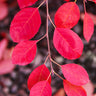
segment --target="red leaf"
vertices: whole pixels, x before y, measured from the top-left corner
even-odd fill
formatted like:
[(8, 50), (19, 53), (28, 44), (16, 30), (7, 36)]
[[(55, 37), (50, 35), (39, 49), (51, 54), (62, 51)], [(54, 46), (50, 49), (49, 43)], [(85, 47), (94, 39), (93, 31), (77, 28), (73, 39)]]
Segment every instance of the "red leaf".
[(18, 3), (20, 8), (21, 9), (25, 7), (27, 7), (32, 5), (38, 0), (17, 0)]
[(1, 3), (0, 1), (0, 20), (3, 20), (8, 14), (8, 7), (5, 3)]
[(65, 0), (63, 1), (69, 2), (71, 0)]
[(61, 28), (71, 28), (75, 26), (78, 22), (80, 17), (80, 13), (79, 8), (76, 4), (75, 2), (66, 2), (68, 3), (64, 3), (57, 11), (55, 15), (55, 21), (56, 27)]
[(75, 59), (80, 57), (82, 53), (83, 49), (83, 44), (79, 36), (71, 30), (70, 29), (62, 28), (56, 28), (54, 32), (53, 43), (56, 49), (64, 58), (71, 59)]
[(4, 51), (2, 60), (0, 60), (0, 75), (6, 74), (11, 72), (15, 67), (15, 65), (13, 63), (12, 65), (11, 54), (12, 49), (8, 50), (10, 49), (5, 49)]
[(13, 51), (12, 58), (13, 65), (14, 64), (23, 65), (27, 65), (27, 64), (32, 62), (32, 61), (35, 57), (37, 48), (36, 43), (36, 41), (23, 41), (21, 42), (17, 45), (16, 46)]
[(83, 31), (84, 38), (87, 40), (88, 43), (94, 31), (94, 24), (89, 14), (85, 12), (84, 20)]
[(89, 82), (85, 85), (81, 86), (86, 90), (87, 96), (93, 96), (94, 88), (94, 86), (91, 81)]
[(96, 0), (94, 0), (93, 1), (96, 5)]
[(7, 46), (7, 42), (8, 44), (7, 39), (3, 39), (0, 43), (0, 61), (2, 59), (4, 52)]
[[(11, 59), (12, 55), (11, 57), (13, 49), (13, 48), (9, 49), (6, 49), (4, 52), (3, 56), (3, 60), (6, 60)], [(6, 54), (7, 54), (7, 55), (6, 56)]]
[[(33, 86), (33, 85), (40, 81), (47, 80), (48, 77), (50, 73), (47, 67), (43, 64), (44, 65), (42, 65), (38, 67), (34, 70), (33, 70), (28, 79), (27, 86), (28, 84), (29, 91)], [(51, 75), (50, 78), (48, 80), (49, 84), (51, 84)]]
[(96, 4), (96, 0), (87, 0), (93, 2)]
[(31, 96), (51, 96), (52, 94), (52, 92), (51, 87), (47, 81), (41, 81), (37, 83), (31, 88), (30, 95)]
[(14, 66), (16, 65), (12, 64), (12, 60), (10, 59), (6, 60), (4, 60), (0, 61), (0, 75), (7, 74), (5, 73), (9, 73), (16, 67)]
[(6, 0), (0, 0), (1, 4), (3, 2), (6, 2)]
[(26, 8), (24, 9), (23, 9), (17, 13), (12, 22), (11, 23), (10, 30), (10, 34), (14, 42), (19, 42), (23, 40), (28, 40), (35, 36), (35, 33), (36, 35), (39, 29), (41, 24), (41, 20), (39, 12), (37, 8)]
[(61, 66), (64, 77), (71, 83), (75, 85), (76, 85), (80, 86), (85, 84), (89, 82), (89, 77), (86, 71), (82, 66), (72, 63), (73, 64), (69, 64), (63, 65)]
[(87, 96), (86, 92), (81, 86), (77, 86), (72, 84), (66, 80), (64, 80), (63, 83), (65, 91), (68, 96)]

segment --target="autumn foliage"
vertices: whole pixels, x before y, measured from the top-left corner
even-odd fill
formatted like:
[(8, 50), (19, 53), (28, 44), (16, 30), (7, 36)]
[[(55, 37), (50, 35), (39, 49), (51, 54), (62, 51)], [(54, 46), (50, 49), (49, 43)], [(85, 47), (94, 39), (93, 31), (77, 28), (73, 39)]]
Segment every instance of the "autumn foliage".
[[(16, 65), (12, 64), (12, 60), (10, 54), (12, 52), (12, 48), (10, 49), (7, 48), (8, 42), (8, 41), (5, 37), (4, 39), (0, 41), (0, 75), (4, 74), (9, 73), (16, 67), (14, 66)], [(1, 35), (1, 34), (0, 33), (0, 35)], [(7, 55), (6, 56), (6, 54), (7, 54)]]
[[(87, 96), (85, 91), (83, 87), (81, 87), (89, 82), (89, 77), (85, 69), (80, 65), (74, 63), (61, 65), (55, 62), (51, 57), (50, 53), (50, 49), (48, 33), (48, 18), (54, 27), (53, 44), (56, 49), (60, 55), (67, 59), (72, 60), (79, 58), (82, 54), (84, 46), (82, 41), (78, 35), (70, 28), (72, 28), (77, 24), (80, 18), (80, 11), (78, 5), (77, 6), (76, 1), (74, 2), (69, 2), (65, 3), (59, 7), (54, 17), (54, 19), (55, 25), (52, 21), (49, 14), (48, 9), (48, 0), (44, 0), (41, 4), (41, 5), (36, 8), (30, 7), (32, 5), (39, 0), (17, 0), (18, 2), (18, 4), (21, 10), (15, 15), (11, 23), (10, 28), (10, 34), (13, 41), (18, 43), (14, 49), (12, 55), (12, 63), (15, 64), (21, 65), (23, 66), (28, 64), (32, 62), (36, 56), (37, 46), (36, 44), (41, 40), (46, 37), (47, 39), (48, 49), (48, 53), (49, 53), (45, 61), (49, 58), (51, 67), (51, 71), (45, 66), (46, 62), (40, 66), (33, 70), (28, 79), (27, 86), (28, 84), (28, 88), (30, 91), (30, 96), (50, 96), (52, 95), (51, 82), (51, 74), (56, 74), (54, 70), (52, 68), (52, 62), (60, 67), (63, 74), (65, 78), (66, 79), (62, 78), (65, 92), (69, 96)], [(38, 40), (31, 40), (37, 33), (38, 32), (41, 25), (41, 18), (39, 13), (39, 9), (46, 1), (47, 16), (46, 33), (43, 37)], [(83, 26), (83, 35), (87, 42), (89, 42), (94, 31), (94, 25), (92, 20), (89, 14), (88, 14), (85, 9), (84, 23)], [(64, 0), (67, 1), (71, 1), (69, 0)], [(85, 1), (84, 4), (85, 6)], [(0, 57), (1, 59), (1, 55)]]

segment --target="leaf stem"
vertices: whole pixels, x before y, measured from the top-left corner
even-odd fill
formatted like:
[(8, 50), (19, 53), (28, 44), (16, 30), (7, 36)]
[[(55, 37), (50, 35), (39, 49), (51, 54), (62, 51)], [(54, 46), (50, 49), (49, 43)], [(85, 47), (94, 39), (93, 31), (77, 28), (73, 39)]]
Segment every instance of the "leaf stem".
[(46, 34), (38, 40), (37, 39), (37, 43), (43, 39), (48, 35)]
[(53, 71), (55, 75), (56, 75), (63, 80), (65, 79), (62, 77), (54, 71)]
[(37, 8), (39, 9), (45, 2), (47, 0), (44, 0)]
[(51, 58), (51, 61), (58, 66), (61, 67), (61, 65), (56, 62)]
[(84, 8), (85, 13), (86, 13), (86, 9), (85, 0), (83, 0)]
[(48, 13), (48, 17), (50, 21), (54, 28), (56, 28), (56, 27), (51, 18), (49, 14)]
[(76, 3), (77, 1), (78, 0), (73, 1)]
[(49, 57), (49, 53), (44, 62), (45, 65)]

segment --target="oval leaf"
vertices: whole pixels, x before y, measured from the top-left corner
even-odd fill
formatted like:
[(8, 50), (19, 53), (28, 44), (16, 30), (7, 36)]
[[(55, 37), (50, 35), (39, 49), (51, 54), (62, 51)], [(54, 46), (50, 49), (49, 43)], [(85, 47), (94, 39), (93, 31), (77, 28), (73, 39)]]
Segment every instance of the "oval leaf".
[(85, 12), (84, 20), (83, 31), (84, 38), (87, 40), (88, 43), (94, 31), (94, 25), (93, 21), (88, 13)]
[(86, 92), (81, 86), (77, 86), (72, 84), (66, 80), (63, 81), (64, 89), (65, 91), (68, 96), (87, 96)]
[(20, 8), (21, 9), (25, 7), (27, 7), (32, 5), (38, 0), (17, 0), (18, 3)]
[(5, 49), (6, 49), (8, 41), (7, 43), (7, 39), (3, 39), (0, 43), (0, 60), (1, 60), (4, 54)]
[(41, 81), (37, 83), (31, 88), (30, 95), (31, 96), (51, 96), (52, 94), (52, 92), (51, 87), (47, 81)]
[(80, 18), (80, 13), (79, 8), (76, 4), (75, 2), (66, 2), (68, 3), (64, 3), (57, 11), (55, 15), (55, 21), (56, 27), (61, 28), (71, 28), (75, 26), (78, 22)]
[[(43, 64), (44, 65), (42, 65), (38, 67), (34, 70), (33, 70), (28, 79), (27, 86), (28, 84), (29, 91), (33, 86), (33, 85), (40, 81), (47, 80), (48, 77), (50, 73), (47, 67)], [(50, 78), (48, 80), (49, 84), (51, 84), (51, 75)]]
[(56, 49), (64, 58), (71, 59), (75, 59), (80, 57), (82, 53), (83, 49), (83, 44), (79, 36), (71, 30), (70, 29), (62, 28), (56, 28), (54, 32), (53, 43)]
[(23, 65), (27, 65), (27, 64), (32, 62), (32, 61), (35, 57), (37, 48), (36, 43), (36, 41), (23, 41), (18, 44), (16, 46), (13, 51), (12, 56), (12, 60), (13, 64)]
[(24, 9), (23, 9), (17, 13), (12, 22), (11, 23), (10, 30), (10, 34), (14, 42), (19, 42), (23, 40), (28, 40), (35, 36), (35, 35), (38, 31), (40, 27), (41, 23), (41, 20), (39, 12), (37, 8), (26, 8)]
[(61, 66), (64, 77), (71, 83), (75, 85), (76, 85), (80, 86), (85, 84), (89, 82), (89, 77), (86, 70), (81, 66), (73, 63), (71, 64), (66, 64)]

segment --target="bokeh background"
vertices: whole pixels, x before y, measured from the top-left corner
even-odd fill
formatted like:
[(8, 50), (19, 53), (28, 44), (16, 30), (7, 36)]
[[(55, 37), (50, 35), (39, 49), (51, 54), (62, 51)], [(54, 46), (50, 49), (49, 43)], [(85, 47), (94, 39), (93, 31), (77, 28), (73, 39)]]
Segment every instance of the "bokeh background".
[[(28, 77), (33, 70), (40, 65), (43, 64), (46, 57), (48, 53), (46, 39), (41, 40), (37, 45), (38, 46), (37, 53), (37, 54), (33, 62), (30, 64), (26, 66), (22, 66), (14, 65), (11, 63), (11, 57), (12, 51), (16, 44), (12, 40), (9, 33), (10, 25), (11, 22), (16, 13), (20, 10), (17, 3), (17, 0), (0, 0), (0, 53), (1, 51), (0, 55), (0, 96), (29, 96), (29, 91), (27, 87), (27, 81)], [(86, 69), (88, 73), (90, 78), (90, 82), (86, 85), (84, 87), (87, 91), (88, 92), (88, 96), (96, 96), (95, 94), (96, 92), (96, 31), (95, 33), (96, 29), (96, 5), (94, 2), (88, 1), (87, 0), (86, 7), (88, 13), (89, 13), (93, 20), (94, 24), (94, 33), (89, 43), (87, 43), (83, 36), (83, 23), (84, 13), (83, 4), (83, 0), (77, 0), (77, 3), (79, 7), (81, 14), (81, 15), (80, 19), (78, 23), (72, 30), (74, 30), (81, 38), (84, 44), (84, 48), (82, 56), (78, 59), (74, 60), (68, 60), (62, 57), (56, 50), (53, 45), (52, 41), (54, 30), (54, 28), (50, 22), (49, 23), (49, 34), (50, 40), (51, 54), (53, 59), (60, 64), (73, 63), (73, 62), (81, 65)], [(58, 77), (54, 75), (52, 77), (52, 81), (51, 85), (52, 85), (53, 96), (66, 96), (64, 92), (62, 80)], [(44, 3), (43, 6), (40, 7), (39, 11), (41, 16), (42, 22), (42, 24), (38, 33), (33, 39), (34, 40), (36, 40), (40, 38), (45, 34), (46, 30), (46, 6)], [(51, 17), (54, 23), (54, 17), (56, 10), (66, 1), (62, 0), (48, 0), (49, 2), (49, 12)], [(59, 67), (53, 64), (54, 68), (54, 69), (59, 75), (63, 76), (61, 71), (60, 71)], [(44, 0), (39, 0), (31, 7), (36, 7)], [(50, 67), (49, 60), (46, 64), (46, 65), (50, 70)], [(3, 54), (2, 56), (1, 54), (2, 52)]]

